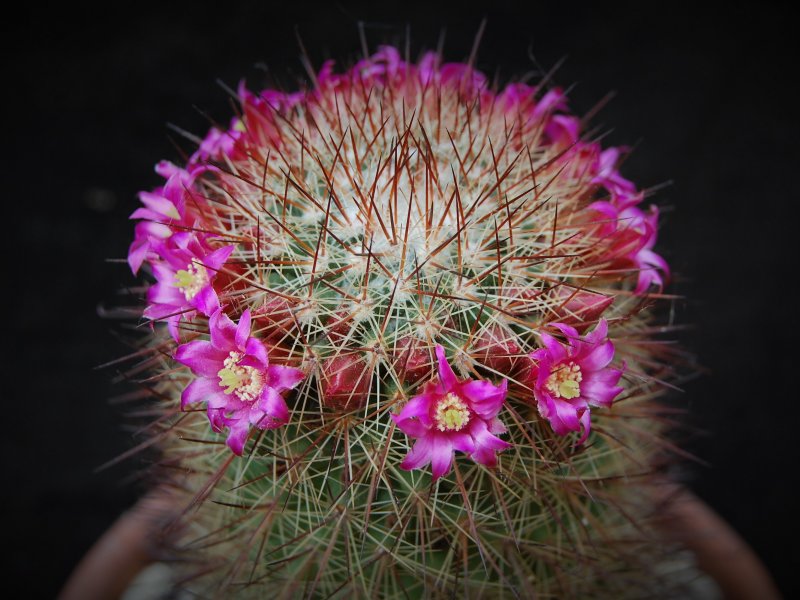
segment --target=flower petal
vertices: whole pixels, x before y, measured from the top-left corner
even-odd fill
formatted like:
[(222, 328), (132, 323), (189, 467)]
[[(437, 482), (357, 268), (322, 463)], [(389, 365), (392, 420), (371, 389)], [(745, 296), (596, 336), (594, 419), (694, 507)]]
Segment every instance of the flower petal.
[(615, 351), (613, 343), (608, 340), (596, 346), (592, 347), (586, 343), (583, 347), (589, 350), (587, 354), (579, 359), (579, 364), (584, 373), (603, 369), (609, 365), (613, 358)]
[[(185, 297), (181, 291), (174, 285), (174, 272), (161, 265), (154, 264), (153, 269), (154, 273), (159, 279), (158, 283), (148, 287), (147, 296), (149, 304), (166, 304), (175, 307), (172, 312), (174, 312), (187, 305)], [(159, 276), (160, 269), (166, 269), (170, 277), (169, 282)]]
[(433, 479), (435, 480), (444, 475), (451, 469), (453, 458), (453, 446), (451, 442), (450, 436), (442, 434), (436, 434), (432, 436), (431, 463)]
[(465, 432), (452, 432), (447, 434), (454, 449), (465, 453), (470, 454), (475, 451), (476, 447), (472, 436)]
[(209, 378), (200, 377), (193, 380), (183, 391), (181, 395), (181, 408), (185, 409), (187, 405), (199, 402), (206, 401), (209, 396), (217, 394), (220, 390), (220, 388), (216, 381)]
[(590, 405), (610, 407), (614, 398), (622, 392), (624, 388), (617, 385), (622, 374), (622, 370), (612, 369), (606, 369), (588, 374), (580, 384), (581, 392), (581, 396), (585, 398)]
[(178, 347), (175, 353), (175, 359), (179, 362), (187, 366), (196, 374), (205, 377), (216, 378), (219, 370), (223, 368), (223, 361), (228, 355), (226, 352), (218, 350), (210, 342), (201, 340), (195, 340), (182, 345)]
[[(570, 431), (580, 431), (580, 424), (578, 416), (578, 409), (572, 404), (561, 399), (554, 399), (552, 406), (555, 412), (550, 416), (550, 421), (557, 433), (564, 435)], [(561, 424), (560, 428), (555, 427), (557, 422)]]
[(220, 304), (218, 296), (212, 285), (209, 284), (200, 289), (190, 302), (190, 305), (198, 309), (203, 315), (208, 316), (212, 315), (220, 308)]
[[(564, 346), (557, 340), (549, 334), (543, 332), (539, 334), (543, 344), (552, 362), (557, 363), (567, 359), (567, 352)], [(532, 354), (531, 358), (536, 358)]]
[[(247, 421), (251, 424), (257, 426), (258, 423), (263, 422), (267, 423), (271, 422), (271, 418), (262, 410), (255, 405), (250, 405), (242, 411), (246, 416)], [(261, 429), (266, 429), (266, 427), (258, 427)]]
[(639, 252), (636, 257), (637, 263), (641, 265), (648, 265), (662, 271), (667, 276), (669, 276), (670, 272), (669, 266), (665, 259), (651, 250), (645, 249)]
[(160, 221), (166, 221), (170, 219), (179, 220), (181, 217), (173, 202), (162, 196), (151, 192), (141, 191), (138, 195), (141, 202), (150, 210), (161, 216)]
[(207, 416), (211, 425), (212, 431), (219, 433), (226, 424), (227, 420), (224, 415), (224, 410), (220, 409), (216, 409), (209, 406), (207, 410)]
[(582, 435), (576, 443), (577, 447), (578, 446), (582, 445), (588, 437), (591, 430), (591, 421), (590, 412), (588, 408), (580, 415), (580, 422), (582, 431)]
[(401, 431), (410, 437), (415, 438), (421, 438), (429, 434), (431, 429), (430, 425), (426, 425), (417, 418), (401, 419), (395, 414), (390, 414), (390, 416)]
[(264, 344), (259, 339), (251, 337), (247, 341), (245, 345), (245, 356), (240, 360), (239, 364), (243, 366), (248, 366), (261, 370), (265, 370), (269, 364), (268, 352)]
[(475, 443), (475, 451), (471, 454), (471, 458), (476, 462), (488, 467), (494, 467), (497, 463), (497, 451), (503, 450), (511, 447), (511, 444), (502, 440), (489, 432), (486, 422), (476, 418), (470, 425), (470, 433)]
[(477, 447), (475, 451), (472, 453), (471, 457), (475, 462), (491, 468), (495, 467), (497, 464), (497, 455), (496, 451), (486, 447)]
[(303, 371), (296, 368), (280, 365), (270, 365), (267, 369), (267, 381), (269, 386), (279, 392), (292, 389), (298, 385), (303, 379), (305, 375)]
[(147, 255), (150, 245), (148, 239), (136, 239), (130, 246), (127, 260), (133, 274), (136, 275), (141, 267), (141, 266)]
[(503, 450), (511, 447), (511, 444), (497, 437), (490, 432), (487, 423), (480, 419), (474, 419), (470, 424), (469, 429), (469, 433), (472, 437), (475, 443), (476, 448), (488, 448), (492, 450)]
[(449, 392), (459, 383), (451, 367), (447, 361), (444, 348), (441, 345), (437, 344), (435, 350), (438, 361), (438, 368), (439, 376), (445, 392)]
[(215, 273), (211, 274), (212, 278), (216, 273), (226, 262), (235, 248), (234, 244), (229, 246), (222, 247), (210, 253), (209, 255), (202, 259), (202, 263)]
[(237, 455), (241, 456), (249, 433), (250, 428), (248, 420), (243, 418), (229, 422), (230, 430), (226, 442), (232, 451)]
[(229, 352), (237, 348), (235, 342), (236, 326), (224, 312), (221, 307), (209, 318), (209, 327), (211, 342), (215, 348)]
[(260, 429), (274, 429), (287, 423), (289, 419), (289, 410), (283, 397), (274, 389), (270, 387), (265, 387), (258, 402), (258, 409), (264, 413), (264, 417), (260, 419), (258, 423), (254, 423)]
[(608, 324), (606, 319), (600, 319), (593, 331), (587, 334), (584, 338), (585, 341), (590, 344), (600, 344), (608, 337)]
[(552, 428), (559, 435), (566, 435), (572, 431), (579, 431), (579, 423), (576, 408), (563, 400), (555, 398), (547, 392), (543, 390), (536, 390), (535, 394), (537, 401), (537, 405), (540, 415), (549, 421)]
[(231, 411), (231, 410), (235, 411), (241, 409), (245, 404), (237, 399), (235, 395), (231, 394), (225, 394), (223, 388), (219, 383), (219, 379), (215, 382), (217, 386), (217, 392), (207, 398), (209, 408), (220, 409)]
[(431, 441), (431, 437), (421, 437), (416, 442), (412, 448), (400, 464), (401, 468), (408, 470), (418, 469), (428, 464), (431, 460), (432, 445)]
[[(180, 305), (176, 306), (171, 304), (152, 304), (145, 307), (143, 314), (144, 317), (153, 321), (165, 319), (174, 315), (184, 313), (184, 311)], [(188, 312), (193, 313), (196, 311), (190, 309)]]
[(496, 386), (488, 381), (477, 380), (469, 381), (460, 387), (460, 395), (468, 400), (473, 410), (482, 418), (487, 420), (495, 417), (501, 408), (506, 396), (507, 391), (508, 381), (504, 379), (500, 385)]
[(436, 402), (438, 396), (431, 392), (426, 392), (419, 395), (412, 397), (403, 407), (398, 415), (393, 415), (398, 426), (403, 430), (404, 422), (413, 419), (417, 419), (429, 429), (432, 425), (430, 413), (432, 405)]
[(236, 347), (244, 351), (248, 339), (250, 335), (251, 325), (251, 313), (249, 309), (246, 309), (242, 314), (235, 332), (235, 339)]
[(580, 335), (575, 328), (569, 325), (562, 323), (551, 323), (551, 326), (557, 329), (567, 338), (570, 343), (574, 340), (580, 339)]
[(499, 434), (503, 434), (507, 432), (507, 428), (506, 427), (499, 418), (494, 418), (489, 422), (488, 426), (489, 432), (496, 435)]
[(185, 315), (180, 314), (171, 316), (167, 319), (168, 330), (171, 336), (175, 342), (180, 343), (180, 324), (183, 317), (191, 318), (194, 314), (194, 310), (190, 313), (186, 313)]

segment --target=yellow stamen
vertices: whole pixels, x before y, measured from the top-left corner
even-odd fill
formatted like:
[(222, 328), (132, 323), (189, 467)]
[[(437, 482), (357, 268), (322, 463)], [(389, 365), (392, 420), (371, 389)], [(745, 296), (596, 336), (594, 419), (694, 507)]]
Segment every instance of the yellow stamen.
[(465, 427), (468, 423), (470, 418), (470, 413), (469, 409), (464, 401), (454, 394), (449, 393), (439, 401), (436, 407), (434, 417), (438, 431), (459, 431)]
[(264, 386), (264, 374), (253, 367), (247, 366), (242, 366), (238, 364), (242, 357), (241, 353), (231, 351), (228, 358), (224, 360), (224, 368), (218, 372), (219, 382), (220, 387), (225, 388), (224, 393), (229, 394), (233, 393), (242, 401), (247, 402), (251, 402), (259, 396)]
[(223, 391), (227, 394), (230, 394), (242, 384), (242, 377), (240, 373), (230, 368), (224, 368), (217, 373), (220, 379), (220, 386), (227, 388)]
[(191, 301), (209, 281), (208, 273), (206, 268), (202, 264), (193, 262), (189, 264), (185, 270), (178, 270), (175, 274), (175, 287), (181, 289), (187, 301)]
[(570, 363), (559, 366), (548, 378), (545, 386), (556, 398), (573, 399), (580, 396), (580, 383), (582, 380), (582, 374), (580, 366), (571, 361)]

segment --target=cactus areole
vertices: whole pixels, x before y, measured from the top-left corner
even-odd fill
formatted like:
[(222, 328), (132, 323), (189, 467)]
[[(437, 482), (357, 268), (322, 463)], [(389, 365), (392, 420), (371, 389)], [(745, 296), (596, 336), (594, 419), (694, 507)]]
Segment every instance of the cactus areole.
[(407, 598), (426, 597), (515, 598), (656, 596), (676, 581), (659, 567), (664, 547), (652, 541), (651, 508), (643, 492), (663, 443), (656, 399), (670, 373), (668, 353), (651, 340), (659, 314), (652, 311), (669, 276), (668, 265), (655, 251), (659, 212), (619, 170), (621, 148), (604, 148), (570, 111), (560, 88), (514, 83), (498, 89), (469, 64), (446, 63), (434, 52), (410, 62), (390, 46), (340, 72), (326, 62), (307, 88), (292, 93), (238, 87), (239, 112), (228, 127), (213, 127), (185, 164), (159, 163), (164, 185), (142, 194), (128, 263), (152, 282), (142, 317), (152, 323), (144, 351), (152, 353), (155, 372), (148, 380), (163, 481), (184, 503), (169, 543), (186, 571), (184, 586), (201, 596)]

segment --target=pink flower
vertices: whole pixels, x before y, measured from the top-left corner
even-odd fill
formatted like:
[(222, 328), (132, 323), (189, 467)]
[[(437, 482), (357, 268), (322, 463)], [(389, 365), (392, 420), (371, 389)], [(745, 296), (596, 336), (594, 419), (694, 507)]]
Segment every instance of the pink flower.
[(221, 161), (226, 157), (232, 157), (238, 140), (244, 135), (244, 130), (242, 121), (238, 117), (232, 119), (229, 130), (223, 131), (213, 126), (202, 141), (196, 152), (189, 158), (189, 165), (203, 164), (212, 161)]
[(128, 262), (133, 274), (137, 273), (145, 259), (152, 258), (152, 244), (168, 239), (174, 232), (175, 225), (185, 228), (192, 225), (187, 216), (186, 205), (186, 189), (192, 185), (193, 177), (189, 172), (163, 160), (156, 168), (157, 172), (167, 179), (165, 185), (150, 192), (140, 192), (139, 198), (144, 206), (131, 213), (130, 219), (143, 219), (136, 225), (134, 240), (129, 249)]
[(577, 146), (580, 136), (580, 122), (575, 116), (557, 114), (552, 116), (545, 129), (545, 133), (550, 141), (556, 145), (567, 147)]
[(535, 107), (536, 103), (535, 98), (537, 88), (524, 83), (509, 83), (502, 92), (497, 95), (497, 103), (509, 112), (517, 110), (524, 113), (526, 109)]
[[(257, 148), (282, 147), (278, 114), (287, 112), (303, 98), (303, 93), (288, 94), (274, 90), (264, 90), (259, 93), (252, 93), (245, 85), (245, 81), (240, 81), (238, 89), (238, 95), (242, 104), (243, 115), (241, 121), (231, 128), (230, 135), (236, 138), (235, 142), (230, 149), (230, 157), (235, 160), (250, 159), (248, 148)], [(242, 136), (235, 133), (237, 129), (244, 129)]]
[(443, 347), (436, 345), (439, 379), (427, 383), (420, 394), (411, 398), (399, 413), (391, 416), (399, 428), (409, 436), (418, 439), (401, 464), (402, 468), (409, 470), (421, 468), (431, 462), (434, 481), (450, 471), (455, 450), (469, 454), (475, 462), (491, 467), (496, 465), (496, 452), (512, 446), (494, 435), (503, 433), (507, 430), (497, 416), (504, 402), (507, 390), (507, 380), (498, 387), (487, 381), (469, 380), (459, 381), (447, 361)]
[(439, 73), (442, 86), (457, 84), (461, 90), (472, 96), (488, 87), (488, 80), (484, 74), (463, 63), (446, 63), (441, 66)]
[(266, 346), (258, 339), (250, 336), (251, 322), (250, 310), (245, 310), (238, 324), (234, 324), (220, 307), (209, 319), (210, 341), (193, 341), (178, 347), (175, 356), (176, 360), (189, 367), (198, 377), (183, 390), (181, 401), (182, 408), (198, 402), (207, 402), (208, 417), (214, 431), (220, 431), (225, 427), (230, 428), (226, 444), (240, 456), (252, 425), (261, 430), (278, 428), (288, 422), (289, 412), (282, 393), (295, 388), (304, 376), (302, 371), (292, 367), (270, 364)]
[(219, 270), (227, 260), (235, 246), (226, 246), (213, 251), (194, 233), (181, 232), (172, 235), (167, 241), (152, 245), (160, 259), (152, 263), (152, 271), (158, 282), (148, 289), (148, 304), (143, 315), (150, 319), (167, 319), (170, 332), (175, 340), (178, 341), (178, 326), (182, 317), (191, 318), (196, 310), (207, 316), (215, 312), (221, 305), (212, 284)]
[(601, 320), (592, 332), (582, 338), (573, 327), (559, 323), (551, 324), (567, 338), (567, 345), (544, 333), (540, 334), (544, 346), (530, 354), (531, 363), (526, 383), (533, 391), (541, 416), (548, 419), (555, 432), (560, 435), (566, 435), (570, 432), (584, 431), (577, 444), (583, 443), (591, 430), (590, 406), (610, 407), (613, 400), (623, 389), (617, 385), (623, 371), (609, 367), (614, 355), (614, 345), (607, 338), (608, 327), (605, 320)]
[(610, 269), (633, 269), (638, 271), (638, 279), (634, 294), (643, 296), (653, 284), (660, 290), (664, 284), (664, 279), (669, 277), (670, 269), (666, 261), (652, 250), (656, 242), (658, 219), (658, 208), (652, 205), (648, 214), (637, 207), (631, 206), (621, 210), (610, 202), (597, 201), (588, 207), (602, 216), (603, 222), (599, 230), (607, 242), (602, 247), (603, 259), (611, 262)]
[(643, 197), (642, 193), (637, 191), (634, 184), (620, 175), (616, 165), (619, 159), (620, 149), (612, 147), (605, 150), (599, 155), (597, 166), (597, 174), (592, 181), (605, 187), (611, 196), (611, 201), (618, 209), (622, 210), (640, 203)]
[(392, 81), (399, 76), (404, 75), (406, 64), (402, 59), (399, 52), (396, 48), (389, 46), (380, 46), (377, 52), (370, 57), (361, 60), (357, 62), (351, 72), (361, 77), (365, 82), (373, 80), (384, 85)]
[(351, 89), (361, 90), (368, 85), (395, 86), (400, 93), (409, 93), (416, 90), (437, 86), (456, 88), (460, 92), (472, 97), (488, 90), (488, 81), (485, 75), (465, 63), (450, 63), (440, 64), (440, 55), (430, 52), (423, 55), (418, 65), (404, 61), (396, 48), (389, 46), (381, 46), (375, 54), (360, 60), (345, 74), (334, 73), (334, 61), (326, 61), (316, 76), (317, 90), (309, 94), (319, 100), (323, 97), (320, 91), (334, 89), (341, 92)]

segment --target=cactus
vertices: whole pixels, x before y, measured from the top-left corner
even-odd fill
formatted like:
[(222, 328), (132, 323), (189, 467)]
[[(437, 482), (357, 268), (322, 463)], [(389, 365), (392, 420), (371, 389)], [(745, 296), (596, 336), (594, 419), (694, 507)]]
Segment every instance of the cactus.
[(148, 430), (159, 454), (158, 483), (173, 489), (181, 513), (168, 532), (188, 589), (203, 596), (405, 598), (649, 597), (663, 593), (675, 579), (666, 576), (646, 489), (665, 448), (658, 399), (673, 372), (667, 347), (652, 342), (657, 329), (653, 311), (669, 274), (666, 262), (653, 251), (659, 218), (655, 207), (641, 208), (644, 194), (618, 173), (620, 151), (588, 138), (560, 90), (515, 83), (497, 91), (469, 64), (445, 64), (432, 52), (415, 64), (402, 59), (395, 48), (385, 47), (341, 74), (326, 62), (308, 90), (292, 93), (238, 89), (241, 111), (227, 129), (214, 127), (183, 166), (158, 164), (165, 185), (143, 195), (128, 263), (153, 275), (143, 317), (157, 324), (144, 350), (153, 374), (145, 381), (158, 417)]

